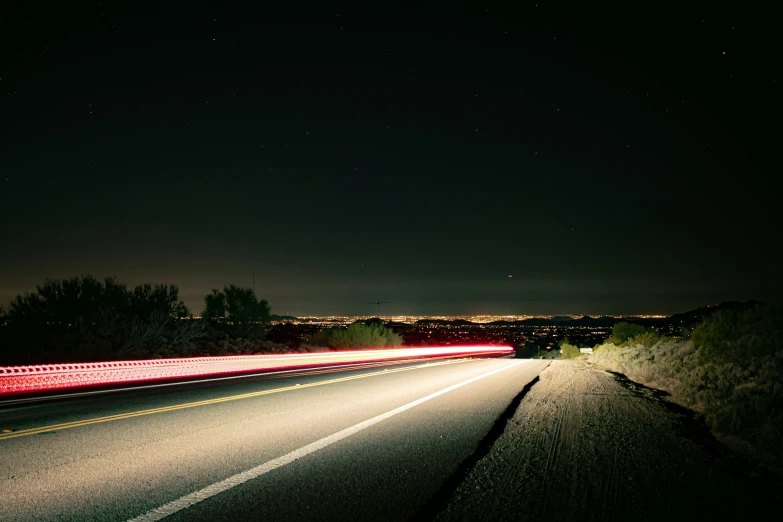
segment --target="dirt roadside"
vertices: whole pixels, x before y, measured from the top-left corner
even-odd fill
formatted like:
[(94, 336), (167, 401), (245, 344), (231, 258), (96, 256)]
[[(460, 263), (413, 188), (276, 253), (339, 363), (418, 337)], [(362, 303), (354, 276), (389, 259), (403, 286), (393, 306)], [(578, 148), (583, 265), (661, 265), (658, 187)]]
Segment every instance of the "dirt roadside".
[(687, 412), (665, 402), (648, 390), (580, 361), (552, 361), (526, 396), (487, 455), (476, 463), (436, 520), (652, 520), (714, 517), (719, 520), (779, 520), (781, 516), (778, 498), (783, 487), (780, 477), (755, 467), (717, 443), (704, 425), (693, 420)]

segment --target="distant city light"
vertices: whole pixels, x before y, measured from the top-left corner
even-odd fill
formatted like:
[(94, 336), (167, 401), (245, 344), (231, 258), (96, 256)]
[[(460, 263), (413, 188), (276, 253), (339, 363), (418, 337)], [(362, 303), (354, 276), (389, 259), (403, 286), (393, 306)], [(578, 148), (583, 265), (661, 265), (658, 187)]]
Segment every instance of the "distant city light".
[(273, 324), (292, 322), (301, 324), (326, 325), (348, 325), (358, 321), (364, 321), (372, 319), (379, 319), (389, 322), (412, 324), (418, 321), (451, 321), (464, 320), (479, 324), (500, 321), (521, 321), (534, 318), (539, 319), (568, 318), (573, 319), (579, 319), (585, 316), (595, 318), (603, 317), (614, 319), (630, 319), (634, 318), (645, 319), (661, 319), (669, 316), (658, 314), (586, 314), (524, 315), (455, 315), (445, 316), (401, 315), (372, 315), (350, 316), (339, 315), (321, 316), (299, 316), (294, 319), (286, 318), (272, 321)]

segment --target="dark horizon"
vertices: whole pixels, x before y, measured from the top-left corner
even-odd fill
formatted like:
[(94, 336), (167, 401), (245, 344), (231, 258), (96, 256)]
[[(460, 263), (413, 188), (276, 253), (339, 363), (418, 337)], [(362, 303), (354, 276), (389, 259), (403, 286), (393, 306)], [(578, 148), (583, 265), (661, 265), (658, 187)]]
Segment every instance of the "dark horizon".
[(779, 197), (770, 180), (778, 165), (776, 136), (780, 99), (772, 21), (750, 11), (717, 11), (707, 3), (637, 12), (555, 3), (500, 2), (405, 9), (304, 3), (287, 12), (194, 4), (185, 12), (165, 6), (147, 10), (108, 5), (19, 7), (1, 17), (0, 109), (3, 119), (0, 147), (0, 237), (0, 306), (44, 281), (81, 275), (114, 276), (126, 284), (174, 283), (186, 305), (198, 314), (210, 289), (232, 284), (255, 288), (278, 315), (373, 315), (373, 300), (391, 301), (380, 312), (392, 315), (606, 315), (671, 314), (725, 301), (781, 302), (778, 259), (774, 252), (780, 226)]
[[(259, 297), (269, 301), (274, 315), (286, 315), (302, 317), (351, 316), (437, 316), (476, 316), (481, 315), (508, 316), (517, 315), (540, 316), (588, 316), (592, 317), (607, 316), (620, 317), (624, 316), (659, 315), (669, 316), (709, 306), (713, 306), (726, 302), (744, 302), (748, 301), (767, 302), (751, 296), (738, 298), (729, 296), (711, 301), (705, 300), (700, 301), (694, 300), (692, 304), (676, 309), (650, 308), (633, 311), (612, 311), (607, 308), (597, 311), (591, 311), (584, 308), (580, 310), (576, 304), (568, 309), (557, 309), (558, 304), (541, 305), (544, 299), (540, 298), (522, 310), (507, 311), (488, 308), (481, 309), (478, 301), (462, 305), (440, 307), (441, 311), (436, 310), (428, 312), (411, 311), (414, 307), (403, 300), (382, 304), (381, 314), (377, 313), (376, 305), (368, 301), (359, 301), (353, 308), (354, 312), (342, 312), (334, 311), (336, 307), (330, 305), (327, 298), (320, 308), (316, 307), (317, 312), (297, 312), (295, 307), (275, 306), (275, 297), (285, 305), (286, 294), (262, 293), (257, 291)], [(212, 288), (205, 288), (203, 294), (197, 294), (179, 285), (179, 296), (191, 312), (197, 315), (203, 310), (204, 296), (210, 292)], [(639, 301), (647, 305), (652, 301), (653, 292), (639, 296)], [(120, 282), (125, 283), (130, 287), (149, 282), (140, 280), (132, 283), (118, 278)], [(252, 272), (251, 281), (245, 285), (241, 281), (229, 283), (252, 288)], [(174, 281), (155, 281), (157, 283), (178, 284)], [(401, 295), (392, 290), (387, 295)], [(422, 300), (418, 300), (416, 306), (421, 307)], [(285, 285), (281, 283), (281, 289), (285, 291)], [(667, 295), (661, 295), (660, 299), (666, 299)], [(34, 287), (27, 292), (34, 293)], [(361, 300), (361, 292), (356, 297)], [(593, 303), (596, 296), (592, 294)]]

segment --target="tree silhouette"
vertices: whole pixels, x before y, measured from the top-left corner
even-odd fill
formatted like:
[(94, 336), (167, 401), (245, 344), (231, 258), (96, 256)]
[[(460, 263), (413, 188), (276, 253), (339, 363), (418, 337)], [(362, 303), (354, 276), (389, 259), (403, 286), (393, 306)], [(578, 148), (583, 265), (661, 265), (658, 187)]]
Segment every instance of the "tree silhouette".
[(140, 317), (145, 318), (149, 317), (154, 313), (159, 313), (164, 314), (170, 317), (181, 318), (187, 317), (188, 311), (183, 302), (178, 299), (178, 286), (171, 284), (170, 285), (160, 284), (153, 285), (147, 284), (142, 284), (135, 287), (130, 297), (130, 303), (134, 313)]
[(177, 285), (151, 284), (140, 285), (131, 290), (114, 278), (106, 278), (101, 281), (89, 275), (57, 280), (48, 279), (36, 287), (36, 292), (19, 295), (13, 300), (7, 318), (7, 327), (3, 329), (3, 358), (26, 362), (41, 360), (74, 361), (103, 359), (112, 356), (144, 356), (159, 350), (176, 350), (185, 351), (191, 349), (195, 340), (204, 335), (204, 327), (197, 321), (174, 320), (187, 318), (188, 310), (178, 296)]
[(114, 278), (107, 278), (102, 282), (89, 275), (59, 280), (47, 279), (43, 284), (36, 287), (37, 292), (17, 296), (11, 304), (10, 315), (12, 320), (19, 323), (72, 325), (98, 315), (107, 310), (112, 310), (146, 319), (156, 312), (172, 317), (182, 318), (187, 316), (188, 311), (184, 304), (178, 297), (178, 286), (159, 284), (153, 285), (147, 284), (136, 286), (132, 292)]
[(226, 322), (226, 317), (227, 313), (226, 306), (226, 295), (218, 289), (212, 289), (211, 293), (205, 296), (205, 308), (202, 314), (203, 319), (209, 322), (217, 324), (222, 324)]
[(222, 291), (214, 289), (205, 298), (205, 308), (203, 318), (215, 324), (228, 324), (235, 333), (242, 333), (249, 332), (254, 326), (267, 324), (270, 319), (270, 308), (266, 300), (258, 300), (252, 288), (242, 288), (235, 285), (226, 285)]
[(37, 292), (17, 296), (11, 303), (9, 315), (13, 322), (28, 324), (75, 324), (80, 320), (97, 314), (102, 307), (123, 308), (127, 306), (128, 297), (125, 285), (120, 284), (112, 278), (106, 278), (103, 283), (88, 275), (59, 280), (47, 279), (43, 284), (36, 287)]

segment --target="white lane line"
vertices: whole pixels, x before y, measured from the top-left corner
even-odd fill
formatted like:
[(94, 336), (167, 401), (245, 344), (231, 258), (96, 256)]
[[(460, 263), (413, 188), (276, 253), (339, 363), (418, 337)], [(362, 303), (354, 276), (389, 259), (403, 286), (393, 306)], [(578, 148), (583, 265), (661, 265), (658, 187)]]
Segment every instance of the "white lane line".
[(275, 459), (211, 485), (152, 510), (138, 517), (129, 520), (129, 522), (150, 522), (157, 521), (232, 488), (299, 459), (396, 415), (430, 400), (461, 387), (513, 367), (524, 362), (520, 361), (461, 382), (448, 387), (362, 422), (311, 443)]

